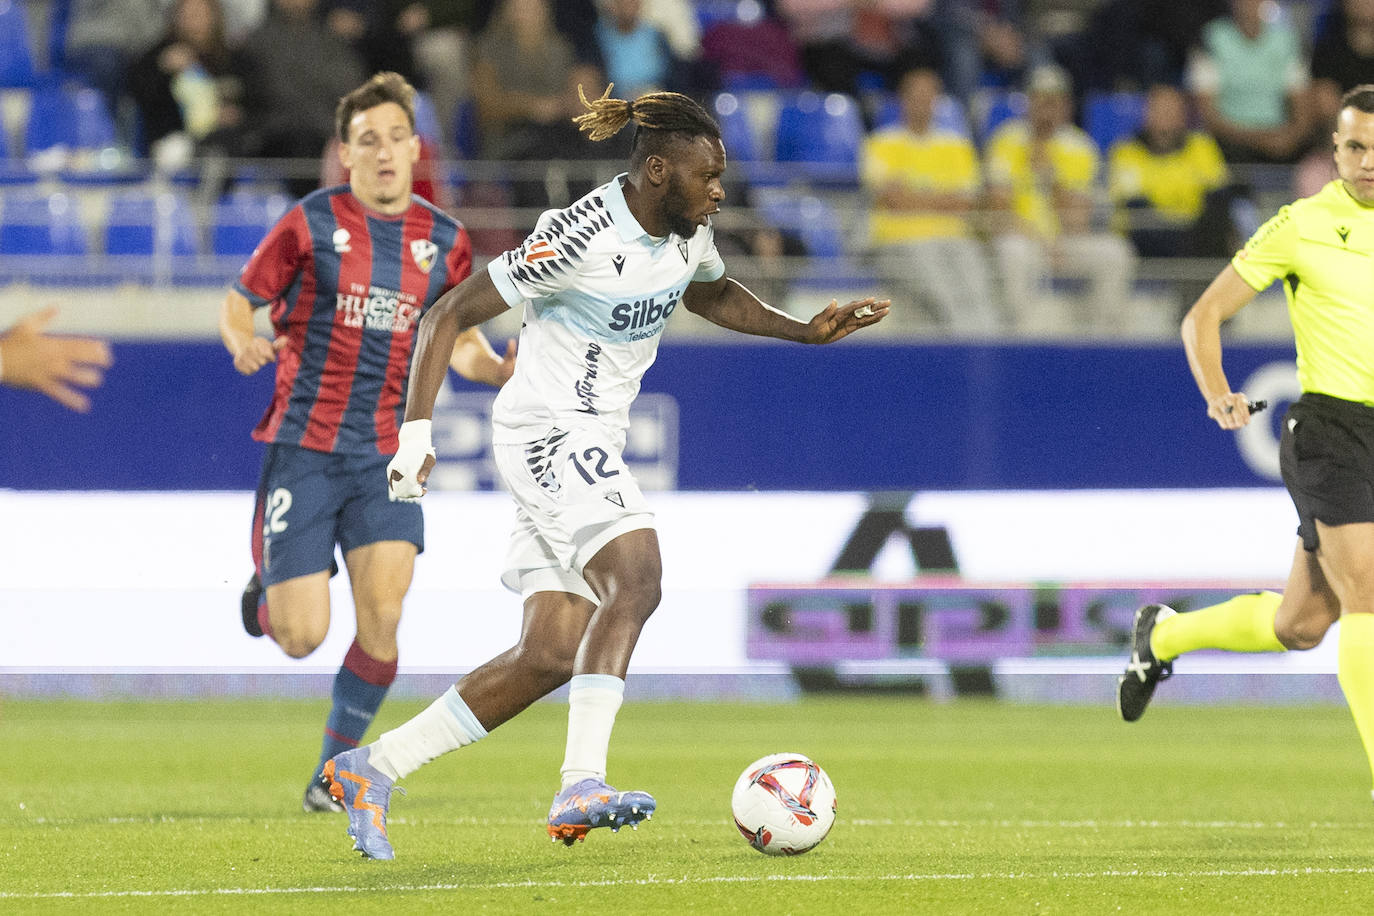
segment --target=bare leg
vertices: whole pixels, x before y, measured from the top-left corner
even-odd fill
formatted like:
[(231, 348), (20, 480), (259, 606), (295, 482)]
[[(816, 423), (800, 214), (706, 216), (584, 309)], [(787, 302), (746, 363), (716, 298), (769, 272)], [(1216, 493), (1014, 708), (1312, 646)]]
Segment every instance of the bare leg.
[(580, 596), (558, 592), (535, 592), (525, 602), (521, 636), (516, 645), (465, 675), (456, 683), (456, 689), (483, 727), (489, 731), (509, 720), (537, 700), (566, 683), (572, 677), (574, 660), (595, 609), (591, 603)]
[(351, 583), (357, 619), (357, 643), (368, 655), (380, 661), (395, 661), (398, 656), (396, 635), (401, 616), (403, 602), (412, 581), (417, 548), (408, 541), (381, 541), (353, 549), (345, 557)]
[(266, 591), (268, 615), (272, 637), (286, 654), (294, 658), (306, 657), (317, 648), (327, 635), (330, 620), (329, 575), (327, 570), (293, 578), (267, 587)]
[(1293, 650), (1306, 650), (1316, 646), (1340, 614), (1340, 601), (1328, 582), (1316, 555), (1304, 549), (1300, 540), (1296, 545), (1292, 564), (1280, 606), (1275, 616), (1274, 625), (1275, 635), (1286, 648)]
[[(320, 755), (315, 772), (319, 772), (328, 760), (358, 745), (366, 734), (396, 677), (398, 656), (396, 636), (404, 598), (411, 582), (417, 547), (408, 541), (390, 540), (377, 542), (352, 549), (345, 555), (354, 601), (357, 626), (355, 639), (346, 654), (333, 682), (330, 711), (325, 726)], [(308, 793), (305, 806), (310, 810), (320, 810)]]
[(616, 538), (600, 550), (584, 568), (584, 578), (601, 599), (601, 604), (592, 616), (575, 661), (574, 674), (609, 674), (623, 679), (642, 628), (661, 600), (661, 559), (656, 531), (647, 528), (629, 532)]

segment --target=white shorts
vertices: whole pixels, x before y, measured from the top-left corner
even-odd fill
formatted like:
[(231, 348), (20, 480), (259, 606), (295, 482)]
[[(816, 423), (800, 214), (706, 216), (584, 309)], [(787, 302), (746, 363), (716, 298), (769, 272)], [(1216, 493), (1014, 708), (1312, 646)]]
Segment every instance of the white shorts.
[(620, 445), (605, 432), (594, 428), (565, 430), (554, 428), (543, 438), (533, 443), (493, 445), (497, 470), (517, 504), (517, 517), (502, 576), (502, 584), (526, 598), (537, 591), (557, 591), (581, 595), (596, 604), (600, 601), (582, 576), (582, 569), (606, 543), (627, 532), (653, 527), (653, 516), (634, 477), (620, 456)]

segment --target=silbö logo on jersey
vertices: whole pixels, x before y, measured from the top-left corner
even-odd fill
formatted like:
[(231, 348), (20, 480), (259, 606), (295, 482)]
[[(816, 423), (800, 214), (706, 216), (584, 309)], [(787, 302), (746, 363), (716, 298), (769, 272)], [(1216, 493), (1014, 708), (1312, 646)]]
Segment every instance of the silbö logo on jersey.
[(680, 300), (680, 293), (670, 295), (665, 303), (659, 303), (654, 296), (628, 303), (620, 303), (611, 310), (611, 321), (608, 326), (611, 331), (620, 331), (633, 330), (637, 332), (627, 336), (630, 341), (646, 339), (661, 331), (661, 324), (667, 320)]

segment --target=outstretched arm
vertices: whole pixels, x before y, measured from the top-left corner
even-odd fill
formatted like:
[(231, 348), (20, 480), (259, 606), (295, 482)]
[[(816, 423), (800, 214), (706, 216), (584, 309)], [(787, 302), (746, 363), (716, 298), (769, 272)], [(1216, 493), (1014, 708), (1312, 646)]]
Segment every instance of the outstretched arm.
[(722, 327), (748, 334), (815, 344), (832, 343), (861, 328), (875, 324), (887, 316), (891, 300), (868, 298), (852, 301), (841, 307), (834, 301), (805, 323), (761, 301), (740, 283), (726, 276), (714, 281), (691, 283), (684, 294), (683, 301), (688, 310)]
[(1223, 369), (1220, 325), (1236, 314), (1256, 296), (1256, 292), (1229, 263), (1202, 294), (1183, 319), (1181, 333), (1189, 364), (1198, 387), (1207, 404), (1207, 413), (1224, 429), (1237, 429), (1247, 424), (1250, 418), (1247, 397), (1241, 392), (1232, 392)]

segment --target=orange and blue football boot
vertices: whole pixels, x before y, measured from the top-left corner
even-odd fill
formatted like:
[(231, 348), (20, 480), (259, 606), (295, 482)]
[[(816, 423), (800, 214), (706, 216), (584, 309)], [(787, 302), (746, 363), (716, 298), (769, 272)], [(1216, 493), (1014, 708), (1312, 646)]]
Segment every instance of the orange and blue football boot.
[(548, 833), (553, 841), (562, 840), (567, 846), (585, 838), (590, 829), (609, 826), (614, 833), (626, 825), (635, 830), (640, 822), (651, 819), (657, 804), (652, 795), (637, 791), (619, 792), (598, 778), (588, 778), (563, 788), (554, 799), (548, 815)]
[(342, 752), (325, 763), (319, 782), (326, 784), (330, 795), (344, 806), (349, 818), (348, 834), (355, 840), (354, 848), (366, 858), (388, 860), (394, 859), (394, 852), (388, 838), (386, 822), (393, 781), (367, 763), (370, 753), (366, 746)]

